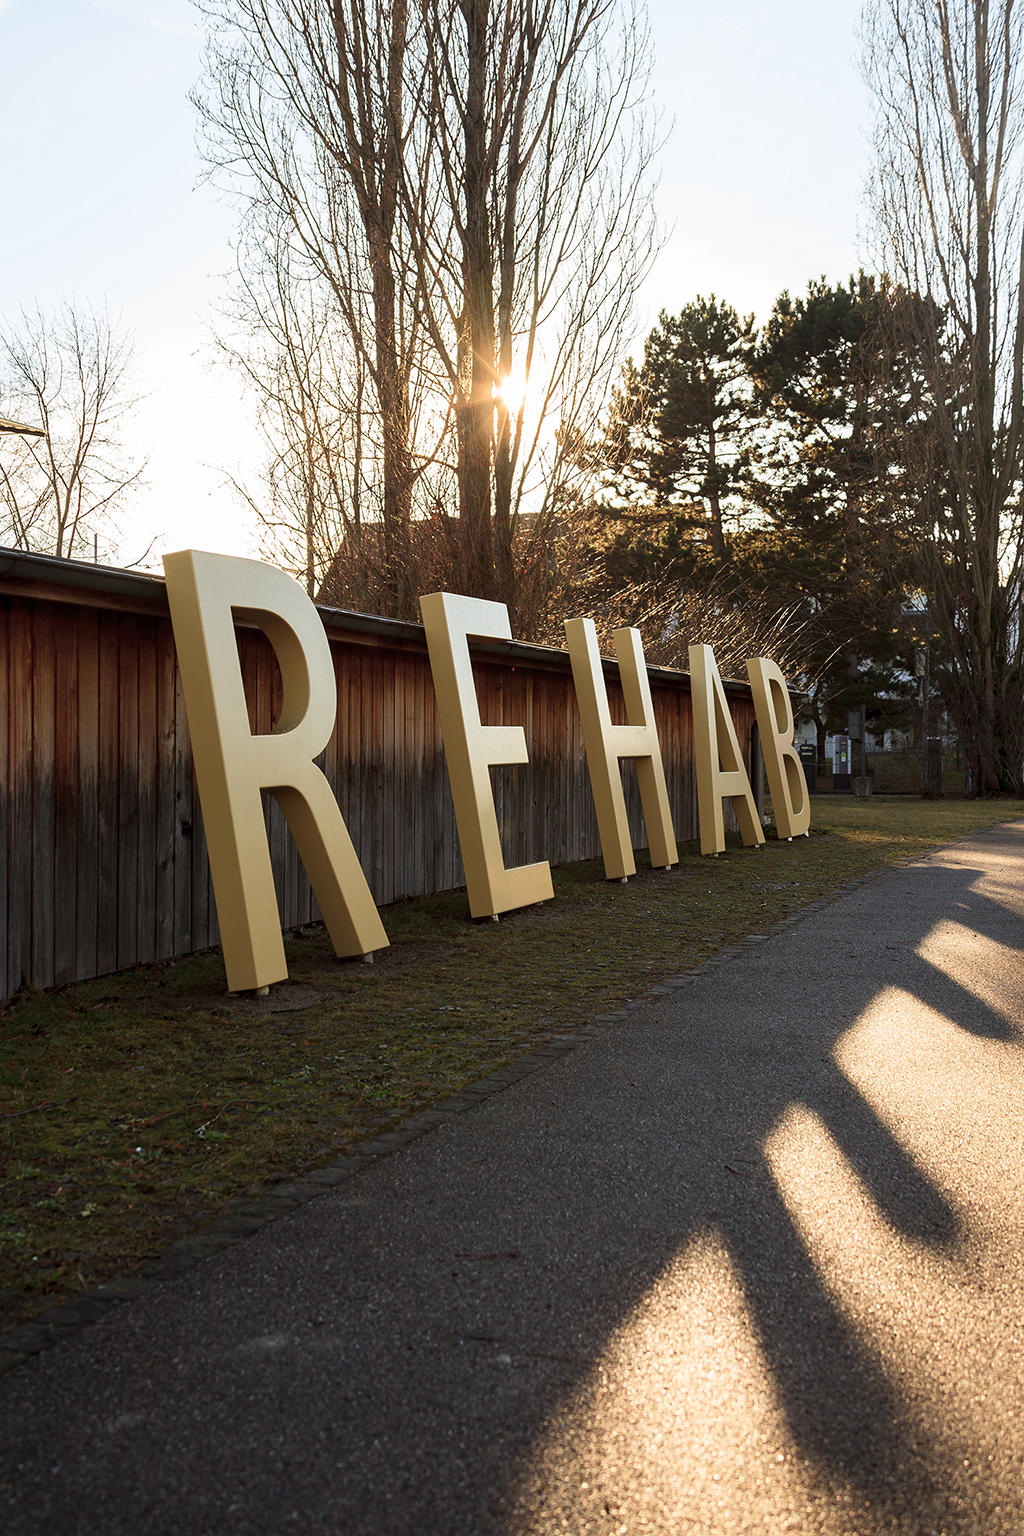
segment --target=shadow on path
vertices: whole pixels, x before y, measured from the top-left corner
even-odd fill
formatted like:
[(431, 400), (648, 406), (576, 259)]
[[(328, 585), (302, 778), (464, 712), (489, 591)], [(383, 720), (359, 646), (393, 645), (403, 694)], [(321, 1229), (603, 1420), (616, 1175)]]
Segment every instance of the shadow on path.
[[(731, 1258), (795, 1445), (826, 1481), (856, 1488), (877, 1512), (868, 1530), (926, 1531), (923, 1512), (946, 1502), (881, 1362), (843, 1315), (810, 1257), (764, 1157), (765, 1143), (793, 1105), (813, 1111), (892, 1230), (950, 1255), (962, 1236), (956, 1210), (845, 1077), (832, 1055), (837, 1042), (888, 986), (900, 989), (980, 1040), (1018, 1041), (1006, 1017), (915, 951), (940, 918), (953, 918), (971, 936), (1018, 948), (1020, 915), (976, 889), (986, 869), (933, 862), (895, 871), (710, 975), (697, 978), (587, 1045), (218, 1260), (0, 1384), (8, 1531), (280, 1531), (470, 1535), (524, 1530), (531, 1469), (562, 1415), (570, 1413), (608, 1344), (694, 1235), (716, 1230)], [(1024, 862), (1024, 830), (998, 833)], [(943, 1531), (977, 1529), (977, 1509)], [(550, 1528), (534, 1509), (529, 1530)]]

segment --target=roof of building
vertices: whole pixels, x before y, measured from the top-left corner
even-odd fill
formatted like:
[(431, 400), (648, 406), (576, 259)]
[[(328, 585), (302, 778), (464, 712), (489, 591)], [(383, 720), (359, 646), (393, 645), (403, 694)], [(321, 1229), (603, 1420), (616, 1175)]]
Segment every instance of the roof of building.
[[(164, 577), (158, 575), (0, 547), (0, 593), (113, 608), (121, 607), (140, 612), (168, 614)], [(422, 648), (425, 642), (423, 625), (317, 604), (317, 609), (329, 635), (362, 637), (369, 643)], [(569, 667), (567, 650), (526, 641), (473, 638), (472, 650), (543, 667)], [(647, 668), (652, 680), (689, 686), (689, 674), (674, 668), (652, 665)], [(750, 689), (747, 681), (723, 680), (725, 689), (749, 696)], [(617, 677), (617, 661), (603, 657), (605, 668)]]

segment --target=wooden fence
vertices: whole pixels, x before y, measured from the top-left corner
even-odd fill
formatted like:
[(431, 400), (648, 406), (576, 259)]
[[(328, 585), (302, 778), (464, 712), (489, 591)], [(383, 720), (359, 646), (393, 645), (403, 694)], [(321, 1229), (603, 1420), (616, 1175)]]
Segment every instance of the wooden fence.
[[(90, 977), (203, 949), (219, 942), (206, 847), (164, 586), (159, 578), (4, 551), (0, 553), (0, 996)], [(337, 680), (339, 719), (320, 764), (332, 785), (378, 904), (464, 884), (426, 646), (420, 627), (322, 608)], [(530, 764), (491, 770), (506, 860), (510, 866), (546, 859), (554, 864), (597, 856), (600, 849), (568, 656), (560, 650), (516, 643), (481, 643), (472, 651), (483, 721), (524, 725)], [(689, 679), (681, 673), (651, 668), (651, 682), (677, 836), (682, 843), (698, 836)], [(315, 920), (318, 912), (283, 818), (272, 801), (266, 815), (284, 928)], [(269, 730), (280, 704), (280, 678), (271, 649), (259, 631), (239, 629), (239, 650), (253, 730)], [(726, 684), (739, 739), (757, 757), (753, 707), (747, 685)], [(644, 843), (635, 774), (623, 765), (635, 846)], [(613, 720), (625, 720), (614, 664), (606, 667)]]

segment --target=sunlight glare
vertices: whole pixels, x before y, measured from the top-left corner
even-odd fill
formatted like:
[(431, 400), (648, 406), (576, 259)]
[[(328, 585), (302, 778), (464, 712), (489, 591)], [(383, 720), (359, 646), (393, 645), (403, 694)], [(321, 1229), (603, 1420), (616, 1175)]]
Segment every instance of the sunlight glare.
[[(916, 947), (916, 954), (945, 976), (956, 976), (956, 985), (967, 991), (997, 1016), (1013, 1027), (1019, 1027), (1021, 1019), (1020, 949), (1002, 943), (965, 923), (947, 919), (936, 923)], [(962, 955), (970, 952), (972, 963), (969, 970), (962, 965)]]
[(524, 370), (517, 367), (508, 375), (498, 381), (494, 388), (495, 399), (500, 398), (511, 416), (516, 417), (527, 403), (529, 395), (529, 383)]
[[(1019, 1179), (992, 1178), (1002, 1165), (993, 1141), (1016, 1168), (1024, 1162), (1024, 1090), (1017, 1074), (1007, 1071), (1007, 1051), (965, 1035), (951, 1021), (895, 988), (883, 988), (836, 1045), (832, 1059), (881, 1125), (879, 1137), (843, 1114), (846, 1136), (879, 1178), (877, 1191), (865, 1186), (824, 1120), (805, 1105), (791, 1105), (764, 1140), (765, 1157), (803, 1246), (840, 1315), (888, 1379), (906, 1417), (904, 1432), (912, 1443), (932, 1445), (929, 1454), (946, 1467), (952, 1487), (968, 1465), (1001, 1464), (1010, 1477), (1015, 1452), (1002, 1441), (984, 1407), (988, 1398), (1012, 1401), (1024, 1413), (1024, 1380), (1016, 1366), (1016, 1315), (991, 1317), (978, 1327), (987, 1269), (1019, 1276), (1019, 1235), (1024, 1208)], [(958, 1224), (953, 1244), (928, 1217), (929, 1185)], [(907, 1216), (919, 1215), (917, 1233), (906, 1230)], [(964, 1304), (949, 1306), (949, 1296), (960, 1293)], [(993, 1348), (992, 1332), (1004, 1338)], [(1015, 1282), (1024, 1303), (1024, 1284)]]
[(563, 1518), (565, 1530), (616, 1532), (620, 1491), (630, 1487), (629, 1532), (647, 1530), (690, 1536), (731, 1533), (742, 1528), (751, 1484), (785, 1530), (795, 1480), (809, 1494), (815, 1481), (796, 1465), (786, 1419), (754, 1333), (745, 1296), (726, 1246), (717, 1230), (703, 1230), (686, 1242), (607, 1344), (585, 1380), (557, 1409), (542, 1430), (517, 1494), (515, 1536), (541, 1536)]

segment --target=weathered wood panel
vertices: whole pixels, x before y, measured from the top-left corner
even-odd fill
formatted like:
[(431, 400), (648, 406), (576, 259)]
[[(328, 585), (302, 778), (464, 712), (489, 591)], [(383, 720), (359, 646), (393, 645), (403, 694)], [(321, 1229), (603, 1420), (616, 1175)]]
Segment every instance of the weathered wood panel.
[[(31, 978), (33, 803), (32, 699), (33, 664), (31, 610), (30, 605), (14, 605), (9, 613), (6, 629), (9, 644), (8, 671), (8, 902), (5, 925), (7, 934), (7, 988), (10, 995)], [(40, 765), (40, 774), (45, 775), (47, 765)]]
[(98, 869), (99, 841), (100, 644), (99, 639), (99, 615), (92, 609), (76, 614), (72, 608), (69, 612), (75, 623), (78, 667), (77, 801), (77, 822), (74, 830), (77, 843), (77, 876), (75, 884), (75, 976), (80, 977), (97, 972), (98, 914), (100, 895)]
[(82, 776), (79, 772), (78, 709), (79, 670), (78, 628), (74, 611), (65, 608), (56, 611), (54, 636), (55, 660), (54, 815), (53, 978), (58, 984), (73, 979), (77, 970), (77, 941), (79, 826), (81, 815)]
[(118, 924), (120, 851), (119, 846), (120, 763), (119, 738), (120, 727), (119, 708), (119, 649), (124, 636), (121, 618), (116, 612), (102, 612), (99, 621), (98, 852), (94, 889), (97, 912), (96, 974), (107, 974), (118, 966)]
[(167, 959), (175, 954), (175, 880), (176, 774), (175, 751), (176, 665), (169, 634), (161, 626), (156, 633), (156, 774), (155, 925), (155, 954), (157, 959)]
[[(142, 961), (185, 954), (217, 942), (218, 930), (181, 687), (161, 582), (116, 573), (97, 574), (77, 565), (39, 577), (31, 557), (16, 557), (34, 579), (19, 583), (3, 555), (0, 572), (0, 994), (98, 975)], [(464, 880), (432, 681), (422, 630), (324, 611), (338, 696), (337, 726), (320, 763), (336, 795), (377, 903), (460, 886)], [(482, 647), (473, 654), (478, 697), (484, 723), (522, 724), (531, 761), (492, 769), (499, 826), (508, 864), (598, 857), (597, 828), (568, 656), (532, 646), (503, 651)], [(683, 843), (698, 836), (688, 678), (654, 671), (652, 687), (678, 840)], [(294, 928), (319, 915), (283, 814), (267, 795), (266, 819), (283, 925)], [(259, 631), (239, 630), (239, 657), (253, 729), (270, 730), (281, 708), (281, 676), (268, 644)], [(730, 685), (730, 702), (741, 743), (750, 751), (754, 712), (748, 691)], [(622, 765), (633, 842), (645, 843), (636, 774)], [(625, 719), (621, 692), (612, 668), (607, 676), (612, 719)]]
[(50, 605), (41, 605), (35, 614), (32, 629), (33, 665), (29, 700), (31, 709), (32, 795), (31, 891), (30, 900), (31, 918), (30, 973), (36, 985), (47, 986), (53, 984), (55, 895), (55, 885), (62, 877), (55, 864), (55, 694), (56, 690), (55, 609)]
[(9, 709), (8, 658), (10, 653), (9, 616), (6, 609), (0, 608), (0, 926), (0, 998), (8, 995), (8, 970), (7, 937), (5, 916), (10, 902), (8, 879), (8, 830), (11, 823), (10, 785), (11, 779), (9, 741)]

